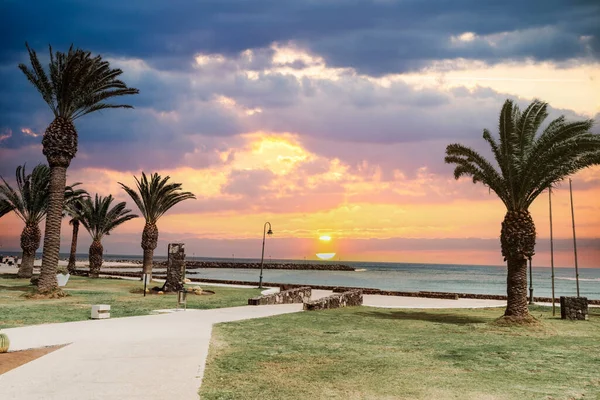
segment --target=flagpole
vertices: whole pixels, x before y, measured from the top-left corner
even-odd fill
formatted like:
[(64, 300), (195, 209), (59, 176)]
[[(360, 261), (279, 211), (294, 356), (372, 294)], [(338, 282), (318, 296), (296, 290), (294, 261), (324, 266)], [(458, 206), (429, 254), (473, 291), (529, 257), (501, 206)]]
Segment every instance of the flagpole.
[(552, 193), (552, 189), (550, 186), (549, 191), (549, 206), (550, 228), (550, 240), (551, 262), (551, 273), (552, 295), (552, 311), (554, 317), (555, 315), (555, 275), (554, 268), (553, 245), (553, 235), (552, 212), (552, 204), (551, 199)]
[(570, 178), (569, 179), (570, 193), (571, 207), (572, 217), (573, 237), (574, 249), (575, 267), (576, 277), (577, 297), (581, 296), (580, 295), (579, 281), (578, 264), (577, 252), (576, 241), (575, 227), (574, 214), (573, 198), (572, 191), (572, 182)]

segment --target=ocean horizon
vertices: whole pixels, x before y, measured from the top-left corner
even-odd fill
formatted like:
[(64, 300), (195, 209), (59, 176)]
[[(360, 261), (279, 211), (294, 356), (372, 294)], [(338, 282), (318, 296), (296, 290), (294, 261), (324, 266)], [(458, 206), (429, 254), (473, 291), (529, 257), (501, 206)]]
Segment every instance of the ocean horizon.
[[(361, 287), (400, 291), (426, 291), (506, 295), (506, 267), (485, 265), (415, 263), (348, 261), (302, 260), (280, 259), (264, 259), (265, 264), (276, 263), (344, 264), (356, 269), (356, 271), (332, 271), (264, 269), (263, 274), (264, 282), (298, 284)], [(232, 268), (189, 269), (186, 276), (203, 279), (233, 280), (253, 282), (258, 281), (258, 269)], [(600, 268), (579, 268), (580, 295), (593, 299), (600, 299)], [(574, 267), (555, 267), (555, 296), (576, 296), (576, 279)], [(552, 293), (551, 268), (535, 266), (532, 269), (534, 296), (550, 297)], [(223, 261), (244, 263), (261, 261), (255, 258), (187, 257), (191, 261)], [(142, 260), (142, 255), (105, 254), (104, 261), (129, 260)], [(78, 261), (87, 261), (87, 254), (77, 254)], [(157, 261), (167, 260), (166, 256), (158, 255), (153, 258)], [(18, 256), (21, 252), (10, 252), (6, 251), (2, 254)], [(61, 260), (68, 258), (68, 253), (60, 253)], [(131, 271), (130, 267), (121, 271)], [(115, 271), (122, 270), (116, 267)]]

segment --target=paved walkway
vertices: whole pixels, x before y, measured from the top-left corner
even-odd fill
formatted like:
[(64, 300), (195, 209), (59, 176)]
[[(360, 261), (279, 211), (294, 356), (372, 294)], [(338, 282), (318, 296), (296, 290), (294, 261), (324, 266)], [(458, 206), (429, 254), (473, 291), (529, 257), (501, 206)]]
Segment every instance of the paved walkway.
[[(145, 399), (164, 398), (197, 400), (210, 340), (213, 323), (265, 317), (302, 311), (302, 304), (268, 306), (249, 306), (208, 310), (188, 310), (167, 314), (31, 326), (4, 330), (11, 340), (11, 350), (16, 350), (71, 343), (69, 345), (0, 376), (0, 400), (16, 399), (22, 400), (45, 399)], [(506, 305), (504, 301), (463, 299), (452, 300), (370, 295), (364, 295), (364, 305), (373, 307), (412, 308), (459, 308), (498, 307)], [(313, 290), (313, 299), (331, 295), (331, 291)]]
[(71, 344), (0, 376), (0, 400), (103, 399), (197, 399), (212, 330), (213, 323), (264, 317), (301, 311), (301, 304), (270, 306), (249, 306), (209, 310), (189, 310), (169, 314), (31, 326), (4, 330), (11, 340), (11, 350), (15, 350), (67, 343)]

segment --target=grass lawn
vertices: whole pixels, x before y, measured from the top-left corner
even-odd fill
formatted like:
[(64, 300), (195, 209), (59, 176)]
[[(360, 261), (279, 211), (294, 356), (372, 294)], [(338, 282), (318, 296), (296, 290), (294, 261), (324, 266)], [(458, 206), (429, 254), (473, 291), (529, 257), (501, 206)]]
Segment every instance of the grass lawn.
[(534, 306), (531, 313), (543, 322), (538, 326), (525, 328), (498, 327), (490, 323), (502, 314), (502, 309), (444, 310), (397, 310), (360, 307), (299, 313), (216, 325), (213, 332), (209, 357), (200, 393), (202, 399), (481, 399), (600, 399), (600, 309), (591, 309), (590, 321), (574, 322), (560, 320), (560, 310), (557, 317), (552, 317), (550, 308)]
[[(155, 309), (175, 308), (177, 304), (176, 294), (172, 294), (143, 296), (142, 292), (143, 286), (141, 281), (137, 281), (114, 279), (91, 279), (83, 277), (71, 277), (67, 286), (62, 289), (71, 295), (61, 299), (43, 299), (39, 300), (27, 299), (23, 295), (33, 289), (28, 279), (16, 279), (13, 274), (0, 274), (0, 328), (5, 328), (46, 323), (85, 320), (90, 318), (91, 304), (111, 304), (111, 317), (118, 317), (144, 315)], [(201, 286), (212, 291), (216, 294), (199, 296), (187, 293), (187, 308), (206, 309), (247, 305), (248, 298), (256, 296), (261, 292), (257, 289)], [(153, 282), (153, 286), (161, 285)], [(131, 293), (136, 290), (140, 293)]]

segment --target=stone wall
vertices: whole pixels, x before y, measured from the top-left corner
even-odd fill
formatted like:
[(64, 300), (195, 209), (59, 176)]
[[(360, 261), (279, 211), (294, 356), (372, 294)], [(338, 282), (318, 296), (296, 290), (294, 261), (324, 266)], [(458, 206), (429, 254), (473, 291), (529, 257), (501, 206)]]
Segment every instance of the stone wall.
[[(459, 298), (501, 300), (508, 300), (506, 295), (477, 294), (467, 293), (433, 292), (411, 292), (383, 290), (374, 288), (343, 287), (323, 285), (289, 284), (274, 282), (263, 282), (263, 286), (275, 287), (279, 287), (283, 290), (302, 287), (309, 286), (313, 289), (342, 291), (356, 290), (360, 290), (365, 294), (392, 296), (413, 297), (424, 297), (452, 299), (457, 297)], [(194, 282), (243, 285), (254, 286), (258, 286), (259, 282), (232, 280), (197, 278), (187, 278)], [(120, 272), (103, 269), (100, 275), (105, 275), (135, 277), (141, 278), (141, 272)], [(547, 297), (534, 297), (534, 302), (542, 302), (551, 303), (553, 298)], [(588, 304), (593, 305), (600, 305), (600, 299), (588, 299)], [(166, 275), (159, 273), (153, 273), (153, 278), (164, 279)], [(78, 270), (76, 274), (79, 275), (87, 276), (87, 270)], [(560, 298), (554, 298), (558, 304)]]
[(270, 294), (248, 299), (248, 305), (265, 305), (282, 304), (303, 303), (311, 300), (311, 287), (301, 287)]
[(578, 320), (588, 320), (588, 302), (587, 298), (583, 297), (570, 297), (560, 296), (561, 314), (561, 319)]
[(304, 303), (304, 310), (316, 310), (338, 308), (350, 306), (358, 306), (363, 304), (363, 295), (361, 290), (352, 290), (341, 293), (336, 293), (330, 296), (317, 300)]

